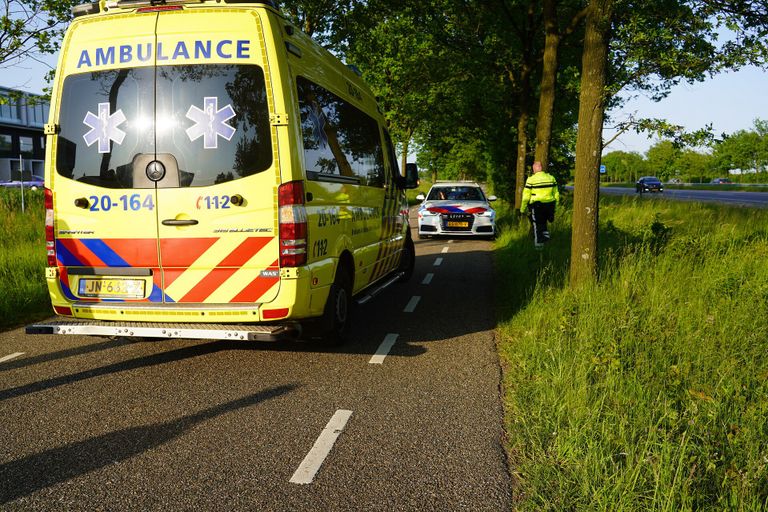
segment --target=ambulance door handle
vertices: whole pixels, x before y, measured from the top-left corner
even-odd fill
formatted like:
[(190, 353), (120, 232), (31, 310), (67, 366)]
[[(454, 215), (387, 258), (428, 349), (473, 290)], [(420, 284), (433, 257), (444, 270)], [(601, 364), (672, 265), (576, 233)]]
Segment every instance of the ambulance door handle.
[(194, 219), (166, 219), (162, 220), (162, 224), (166, 226), (187, 226), (196, 225), (200, 222)]

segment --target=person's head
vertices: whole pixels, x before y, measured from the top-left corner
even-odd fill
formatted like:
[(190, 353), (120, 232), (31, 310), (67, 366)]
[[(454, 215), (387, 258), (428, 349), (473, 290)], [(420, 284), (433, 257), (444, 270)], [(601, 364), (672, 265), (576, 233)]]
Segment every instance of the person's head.
[(537, 173), (542, 171), (543, 169), (542, 165), (540, 161), (535, 161), (532, 167), (533, 173)]

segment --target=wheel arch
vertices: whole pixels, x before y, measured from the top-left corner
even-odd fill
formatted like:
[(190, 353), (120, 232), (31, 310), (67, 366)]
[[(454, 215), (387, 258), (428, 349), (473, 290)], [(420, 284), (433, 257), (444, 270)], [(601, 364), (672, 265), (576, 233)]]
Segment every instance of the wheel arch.
[(355, 268), (354, 259), (350, 251), (345, 249), (340, 253), (334, 276), (339, 272), (342, 271), (347, 273), (349, 277), (354, 289), (355, 275)]

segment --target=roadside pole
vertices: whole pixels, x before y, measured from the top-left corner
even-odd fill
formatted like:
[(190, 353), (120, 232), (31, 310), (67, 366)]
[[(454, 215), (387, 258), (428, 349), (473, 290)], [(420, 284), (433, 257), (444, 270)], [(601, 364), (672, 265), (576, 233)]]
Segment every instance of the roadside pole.
[(25, 211), (24, 191), (23, 178), (23, 158), (21, 154), (19, 156), (20, 184), (21, 194), (21, 203), (22, 213), (26, 212)]

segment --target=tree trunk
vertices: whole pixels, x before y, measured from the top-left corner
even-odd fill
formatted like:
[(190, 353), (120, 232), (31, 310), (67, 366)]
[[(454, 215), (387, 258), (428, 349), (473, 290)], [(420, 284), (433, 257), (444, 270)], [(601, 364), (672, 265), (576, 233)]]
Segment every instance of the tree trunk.
[(409, 134), (411, 133), (409, 130), (407, 137), (404, 137), (402, 144), (401, 164), (400, 171), (401, 175), (405, 175), (406, 171), (405, 172), (406, 167), (411, 135)]
[[(518, 120), (517, 154), (515, 180), (515, 209), (520, 210), (522, 203), (522, 197), (525, 181), (525, 176), (527, 149), (528, 141), (527, 132), (527, 128), (529, 117), (527, 100), (529, 91), (521, 92), (520, 111), (520, 116)], [(520, 78), (524, 78), (529, 81), (529, 76)]]
[(561, 38), (558, 27), (555, 0), (545, 0), (543, 4), (544, 25), (546, 31), (542, 73), (540, 88), (540, 99), (536, 130), (536, 143), (534, 160), (542, 162), (542, 167), (545, 172), (548, 166), (553, 119), (556, 80), (558, 61), (558, 50)]
[(533, 66), (532, 32), (535, 2), (529, 2), (525, 30), (526, 37), (523, 42), (523, 60), (520, 75), (519, 117), (517, 127), (517, 154), (515, 178), (515, 209), (519, 210), (522, 204), (522, 197), (525, 181), (525, 175), (528, 139), (528, 125), (530, 114), (531, 92), (531, 75)]
[(587, 17), (582, 62), (581, 89), (579, 103), (578, 130), (576, 149), (572, 245), (571, 249), (570, 284), (575, 287), (595, 279), (597, 274), (599, 175), (599, 168), (601, 156), (605, 93), (604, 91), (610, 29), (610, 22), (614, 0), (591, 0)]

